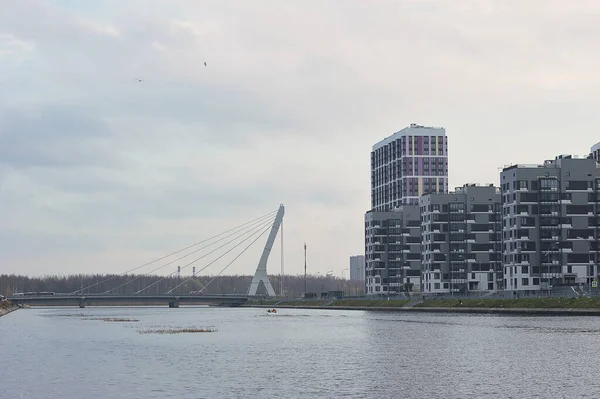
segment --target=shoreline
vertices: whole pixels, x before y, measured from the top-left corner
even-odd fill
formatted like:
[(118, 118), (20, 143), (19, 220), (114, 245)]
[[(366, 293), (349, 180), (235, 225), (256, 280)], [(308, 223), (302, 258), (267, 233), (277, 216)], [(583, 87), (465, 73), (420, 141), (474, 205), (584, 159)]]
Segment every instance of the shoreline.
[(520, 308), (466, 307), (387, 307), (374, 306), (372, 307), (358, 306), (316, 306), (282, 305), (242, 305), (241, 307), (259, 308), (304, 309), (333, 310), (349, 310), (378, 311), (406, 313), (455, 313), (478, 314), (492, 314), (542, 316), (600, 316), (600, 308)]
[(0, 309), (0, 317), (4, 316), (20, 308), (17, 306), (12, 306), (8, 308), (4, 308)]

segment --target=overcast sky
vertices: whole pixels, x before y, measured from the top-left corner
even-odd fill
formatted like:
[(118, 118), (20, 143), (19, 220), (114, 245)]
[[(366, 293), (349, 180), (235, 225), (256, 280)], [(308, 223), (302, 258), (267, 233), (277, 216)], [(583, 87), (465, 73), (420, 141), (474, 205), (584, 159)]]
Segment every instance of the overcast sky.
[[(499, 168), (510, 163), (537, 163), (561, 153), (586, 155), (591, 145), (600, 140), (600, 92), (598, 40), (600, 33), (600, 2), (596, 0), (393, 0), (296, 1), (0, 0), (0, 272), (34, 275), (123, 271), (277, 209), (280, 203), (286, 204), (285, 249), (286, 273), (303, 273), (303, 242), (308, 242), (308, 273), (333, 271), (340, 276), (351, 255), (364, 253), (363, 218), (370, 205), (369, 156), (371, 145), (411, 123), (446, 127), (449, 138), (450, 188), (467, 183), (498, 183)], [(258, 246), (232, 265), (231, 273), (252, 274), (263, 249)], [(268, 266), (271, 273), (279, 272), (279, 243)]]

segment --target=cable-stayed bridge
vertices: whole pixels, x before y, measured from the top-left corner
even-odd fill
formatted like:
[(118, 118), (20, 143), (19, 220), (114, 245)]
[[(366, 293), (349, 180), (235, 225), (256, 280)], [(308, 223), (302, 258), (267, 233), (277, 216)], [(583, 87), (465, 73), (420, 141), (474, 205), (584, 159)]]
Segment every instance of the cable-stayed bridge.
[[(148, 262), (66, 294), (59, 294), (52, 292), (30, 292), (16, 293), (7, 299), (17, 304), (69, 306), (136, 305), (164, 304), (170, 307), (179, 307), (179, 304), (202, 304), (214, 306), (238, 306), (246, 302), (249, 298), (259, 295), (276, 296), (267, 274), (267, 262), (277, 236), (281, 229), (281, 280), (284, 276), (283, 263), (283, 219), (285, 210), (282, 204), (277, 210), (198, 242)], [(205, 289), (234, 264), (237, 260), (263, 237), (268, 232), (268, 237), (246, 295), (205, 295)], [(161, 282), (175, 276), (180, 277), (182, 271), (189, 268), (193, 270), (190, 276), (162, 293), (156, 292)], [(186, 290), (189, 286), (198, 284), (197, 276), (213, 265), (221, 267), (206, 284), (200, 283), (199, 289)], [(138, 289), (141, 279), (164, 271), (174, 269), (174, 271), (160, 277)], [(235, 255), (225, 266), (217, 263), (228, 255)], [(118, 293), (127, 289), (132, 293), (126, 294)], [(284, 295), (282, 282), (280, 295)], [(111, 288), (104, 289), (113, 282)], [(136, 285), (135, 291), (130, 289)]]

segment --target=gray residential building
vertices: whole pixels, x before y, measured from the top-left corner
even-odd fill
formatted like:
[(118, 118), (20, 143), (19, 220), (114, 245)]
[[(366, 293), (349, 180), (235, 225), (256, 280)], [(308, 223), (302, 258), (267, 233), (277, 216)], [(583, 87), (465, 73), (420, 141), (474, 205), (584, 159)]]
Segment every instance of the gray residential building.
[(596, 162), (600, 162), (600, 142), (592, 146), (590, 152), (590, 157), (596, 160)]
[(420, 199), (422, 265), (422, 274), (421, 278), (422, 292), (435, 294), (448, 293), (462, 294), (477, 291), (494, 291), (502, 289), (502, 277), (501, 252), (502, 248), (501, 231), (501, 206), (500, 189), (491, 184), (482, 186), (473, 184), (467, 184), (450, 193), (432, 193), (423, 195)]
[(365, 294), (370, 295), (386, 295), (404, 291), (417, 291), (420, 287), (421, 264), (420, 259), (421, 248), (419, 207), (415, 205), (405, 205), (393, 211), (384, 212), (370, 211), (365, 214)]
[(410, 126), (399, 131), (372, 146), (371, 159), (371, 209), (375, 211), (390, 211), (402, 205), (418, 205), (418, 199), (423, 193), (434, 192), (448, 192), (448, 142), (444, 128), (428, 127), (412, 124)]
[(355, 256), (351, 256), (350, 259), (349, 272), (350, 270), (350, 281), (365, 281), (365, 255), (357, 255)]
[(586, 159), (563, 155), (538, 165), (514, 165), (504, 168), (500, 174), (502, 195), (504, 253), (503, 260), (505, 289), (513, 291), (535, 291), (563, 284), (569, 285), (589, 283), (598, 276), (598, 245), (599, 231), (598, 214), (600, 194), (600, 165), (592, 157)]

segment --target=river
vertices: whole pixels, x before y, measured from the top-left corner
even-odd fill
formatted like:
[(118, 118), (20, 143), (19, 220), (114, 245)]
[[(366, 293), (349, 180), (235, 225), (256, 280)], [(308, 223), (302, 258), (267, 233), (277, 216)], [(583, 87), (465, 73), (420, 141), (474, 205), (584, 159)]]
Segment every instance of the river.
[[(123, 308), (41, 308), (23, 309), (0, 318), (1, 365), (0, 398), (54, 398), (69, 399), (92, 398), (330, 398), (503, 398), (600, 397), (600, 384), (597, 364), (600, 360), (600, 317), (530, 317), (288, 309), (281, 309), (277, 315), (267, 315), (266, 309), (182, 307), (178, 309), (137, 307)], [(216, 329), (212, 332), (165, 334), (157, 333), (190, 327)]]

